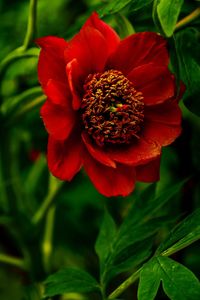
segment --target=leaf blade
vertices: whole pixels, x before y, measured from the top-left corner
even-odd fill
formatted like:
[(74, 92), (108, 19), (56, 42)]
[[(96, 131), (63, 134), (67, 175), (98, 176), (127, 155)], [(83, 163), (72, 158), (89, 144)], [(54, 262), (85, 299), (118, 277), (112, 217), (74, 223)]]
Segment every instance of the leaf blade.
[(45, 284), (45, 297), (49, 297), (66, 293), (77, 292), (83, 293), (87, 292), (96, 291), (100, 291), (100, 289), (97, 281), (88, 273), (87, 272), (80, 269), (70, 268), (65, 268), (51, 275), (46, 279)]
[(173, 34), (177, 20), (181, 10), (184, 0), (160, 0), (157, 5), (157, 10), (158, 18), (162, 27), (163, 30), (167, 37), (169, 37)]
[(175, 250), (180, 248), (181, 245), (183, 249), (184, 243), (186, 245), (190, 244), (200, 238), (200, 209), (197, 209), (197, 210), (184, 219), (184, 220), (174, 227), (169, 235), (166, 240), (161, 243), (156, 252), (157, 253), (161, 254), (159, 253), (163, 252), (163, 254), (168, 251), (168, 249), (172, 248)]
[[(157, 294), (161, 279), (160, 278), (160, 270), (158, 265), (154, 258), (153, 258), (144, 265), (140, 273), (140, 278), (138, 290), (138, 300), (151, 300), (155, 299), (156, 294)], [(148, 275), (152, 274), (151, 275), (151, 276)]]
[(112, 252), (112, 244), (114, 239), (116, 235), (116, 226), (114, 221), (108, 212), (105, 212), (101, 228), (95, 245), (95, 250), (99, 258), (100, 262), (101, 269), (103, 269), (105, 262), (109, 252)]
[(181, 264), (167, 257), (164, 257), (160, 256), (156, 258), (160, 267), (161, 271), (161, 276), (163, 288), (166, 294), (170, 299), (175, 300), (186, 300), (191, 299), (196, 300), (200, 299), (200, 285), (199, 281), (196, 277), (191, 271)]

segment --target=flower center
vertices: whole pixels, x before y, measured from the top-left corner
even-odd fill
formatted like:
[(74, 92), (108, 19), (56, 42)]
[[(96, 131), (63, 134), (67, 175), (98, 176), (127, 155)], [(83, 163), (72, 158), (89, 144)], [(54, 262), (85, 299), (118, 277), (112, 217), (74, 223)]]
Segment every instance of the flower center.
[(144, 106), (142, 93), (135, 90), (133, 85), (120, 71), (114, 70), (110, 70), (103, 73), (90, 74), (87, 78), (84, 85), (84, 94), (81, 105), (82, 119), (85, 129), (88, 133), (99, 146), (115, 144), (128, 144), (135, 138), (139, 138), (139, 134), (144, 118)]

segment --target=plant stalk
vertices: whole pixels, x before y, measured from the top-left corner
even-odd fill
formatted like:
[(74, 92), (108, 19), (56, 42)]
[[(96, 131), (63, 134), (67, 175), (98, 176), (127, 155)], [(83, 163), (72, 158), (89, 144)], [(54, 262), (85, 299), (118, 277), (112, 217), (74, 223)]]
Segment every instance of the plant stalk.
[(123, 291), (124, 291), (131, 285), (139, 278), (140, 272), (142, 268), (139, 269), (134, 273), (126, 280), (115, 290), (111, 293), (108, 297), (109, 300), (115, 299), (120, 295), (121, 295)]
[(23, 259), (21, 259), (11, 256), (4, 254), (0, 254), (0, 263), (4, 263), (20, 268), (24, 270), (27, 270), (28, 269), (27, 265)]
[(177, 30), (183, 27), (184, 26), (185, 26), (200, 16), (200, 7), (199, 7), (192, 12), (192, 13), (185, 17), (176, 24), (175, 29), (176, 30)]
[(46, 214), (54, 199), (61, 186), (63, 185), (63, 183), (62, 181), (58, 181), (57, 179), (50, 175), (49, 191), (48, 191), (47, 195), (44, 200), (40, 207), (36, 212), (32, 219), (32, 223), (36, 225), (37, 224), (41, 221)]
[(43, 243), (42, 245), (43, 261), (44, 268), (46, 273), (49, 273), (50, 271), (50, 264), (52, 251), (53, 247), (52, 248), (53, 242), (52, 244), (53, 238), (53, 231), (54, 227), (55, 215), (56, 210), (55, 205), (52, 205), (47, 212), (45, 229)]

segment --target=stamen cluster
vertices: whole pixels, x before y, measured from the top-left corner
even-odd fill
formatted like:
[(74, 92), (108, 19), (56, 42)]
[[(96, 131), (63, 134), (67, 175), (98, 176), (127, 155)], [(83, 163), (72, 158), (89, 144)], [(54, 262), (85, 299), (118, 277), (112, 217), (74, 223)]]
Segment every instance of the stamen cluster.
[(81, 111), (83, 124), (85, 129), (95, 142), (100, 146), (115, 144), (128, 144), (135, 138), (139, 139), (139, 134), (144, 118), (144, 106), (142, 93), (136, 91), (133, 85), (120, 71), (114, 70), (109, 70), (103, 73), (90, 74), (87, 78), (84, 85), (84, 90), (85, 92), (82, 100)]

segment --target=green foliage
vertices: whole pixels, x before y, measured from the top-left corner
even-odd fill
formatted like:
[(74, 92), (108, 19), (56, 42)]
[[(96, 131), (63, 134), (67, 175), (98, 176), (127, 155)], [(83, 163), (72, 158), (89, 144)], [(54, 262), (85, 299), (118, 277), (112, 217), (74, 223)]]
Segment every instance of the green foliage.
[(175, 26), (177, 22), (184, 0), (158, 0), (156, 4), (156, 9), (159, 21), (161, 25), (163, 31), (167, 37), (168, 37), (172, 36), (173, 32), (174, 32)]
[(140, 278), (138, 290), (138, 300), (151, 300), (155, 299), (160, 283), (160, 269), (155, 258), (154, 258), (148, 261), (143, 267), (140, 273)]
[[(0, 64), (0, 209), (1, 242), (0, 247), (0, 300), (41, 300), (42, 296), (65, 300), (133, 299), (137, 286), (135, 282), (139, 276), (138, 300), (160, 299), (161, 295), (159, 287), (162, 284), (165, 294), (172, 300), (200, 300), (199, 276), (200, 202), (200, 189), (199, 180), (200, 162), (199, 157), (200, 111), (199, 96), (200, 92), (199, 19), (198, 0), (86, 0), (74, 1), (66, 0), (38, 1), (37, 16), (33, 10), (29, 12), (28, 1), (10, 1), (2, 0), (0, 4), (1, 23), (0, 34), (1, 43)], [(132, 196), (124, 198), (107, 199), (98, 193), (84, 173), (80, 173), (69, 183), (64, 183), (49, 175), (46, 159), (47, 136), (44, 130), (39, 110), (46, 97), (39, 86), (37, 72), (37, 66), (39, 50), (34, 43), (33, 36), (55, 35), (69, 40), (80, 28), (93, 11), (97, 11), (118, 33), (121, 39), (140, 31), (151, 31), (158, 32), (166, 38), (170, 52), (170, 67), (176, 78), (177, 86), (182, 79), (187, 89), (183, 97), (183, 132), (179, 139), (170, 147), (163, 148), (161, 168), (161, 181), (157, 184), (137, 184)], [(39, 154), (38, 158), (31, 158), (31, 150)], [(167, 257), (176, 253), (175, 261)], [(36, 1), (31, 0), (31, 7), (35, 6)], [(99, 223), (103, 219), (99, 233)], [(197, 17), (191, 17), (194, 11)], [(189, 182), (182, 178), (190, 178)], [(96, 280), (91, 274), (95, 274)], [(184, 22), (180, 25), (182, 18)]]
[(126, 0), (122, 1), (118, 0), (115, 1), (113, 0), (111, 1), (102, 8), (99, 11), (100, 15), (102, 15), (103, 17), (103, 15), (115, 13), (119, 11), (131, 2), (131, 0)]
[(156, 185), (151, 185), (136, 199), (119, 229), (116, 231), (114, 222), (111, 217), (106, 212), (96, 244), (96, 251), (99, 257), (101, 266), (101, 282), (106, 285), (112, 278), (129, 269), (136, 267), (150, 256), (152, 252), (153, 239), (155, 235), (161, 227), (172, 221), (171, 219), (163, 215), (163, 213), (159, 210), (179, 192), (185, 181), (184, 181), (167, 189), (158, 195), (156, 195), (155, 190)]
[[(159, 247), (156, 253), (160, 253), (164, 251), (164, 250), (177, 252), (178, 250), (183, 248), (192, 243), (200, 239), (200, 209), (198, 209), (186, 218), (179, 224), (173, 229), (167, 238)], [(170, 250), (166, 249), (170, 248)]]
[(188, 269), (182, 265), (167, 257), (157, 256), (159, 257), (155, 257), (143, 266), (140, 276), (140, 280), (138, 292), (138, 300), (151, 300), (155, 299), (160, 283), (162, 280), (162, 285), (165, 292), (170, 299), (175, 300), (180, 300), (182, 299), (187, 300), (191, 299), (198, 300), (200, 297), (200, 284), (198, 280), (192, 272)]
[(116, 13), (118, 12), (128, 5), (131, 4), (131, 9), (132, 11), (136, 11), (147, 5), (153, 1), (154, 0), (122, 0), (124, 1), (118, 0), (112, 0), (102, 8), (100, 9), (99, 10), (100, 15), (104, 15)]
[(175, 39), (178, 56), (180, 72), (180, 76), (186, 86), (186, 92), (184, 96), (184, 102), (188, 109), (199, 116), (200, 116), (199, 92), (200, 80), (200, 68), (199, 64), (200, 60), (199, 54), (200, 52), (199, 37), (199, 32), (194, 28), (188, 28), (176, 34)]
[(76, 292), (82, 292), (84, 293), (94, 291), (99, 291), (100, 289), (98, 284), (96, 280), (89, 274), (85, 271), (80, 269), (79, 269), (68, 268), (61, 270), (54, 274), (49, 276), (45, 282), (45, 297), (50, 297), (56, 295), (67, 293)]
[(135, 0), (131, 1), (131, 3), (130, 10), (133, 12), (137, 11), (147, 6), (153, 2), (153, 0)]
[(123, 15), (119, 13), (116, 13), (115, 15), (116, 23), (117, 21), (118, 31), (121, 38), (124, 38), (134, 33), (135, 33), (135, 31), (132, 25), (128, 19), (129, 18), (127, 18)]
[(116, 234), (116, 226), (113, 219), (112, 218), (106, 211), (104, 217), (102, 224), (100, 232), (97, 240), (95, 246), (96, 253), (98, 254), (101, 266), (103, 269), (106, 262), (106, 259), (110, 252), (112, 252), (112, 247), (113, 239), (115, 238)]

